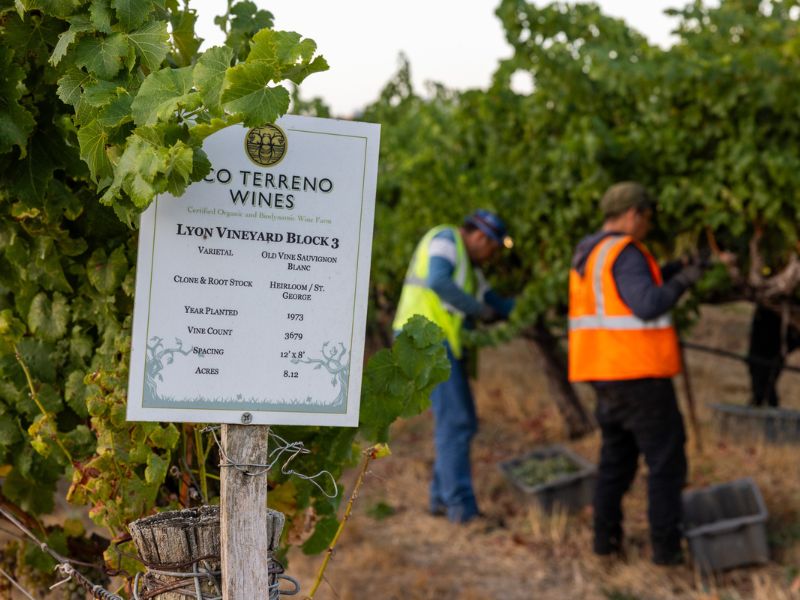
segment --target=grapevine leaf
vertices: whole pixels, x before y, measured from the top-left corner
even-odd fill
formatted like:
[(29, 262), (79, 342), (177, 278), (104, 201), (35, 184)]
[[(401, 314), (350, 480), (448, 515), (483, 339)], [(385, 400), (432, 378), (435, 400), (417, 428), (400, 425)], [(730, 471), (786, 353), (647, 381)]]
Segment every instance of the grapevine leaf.
[(200, 93), (204, 103), (208, 107), (212, 114), (221, 114), (221, 98), (227, 70), (230, 66), (233, 56), (233, 51), (227, 47), (213, 47), (206, 51), (199, 59), (194, 70), (194, 85)]
[(69, 28), (59, 36), (58, 42), (55, 47), (49, 61), (52, 66), (57, 66), (66, 54), (69, 47), (76, 39), (79, 33), (90, 31), (92, 30), (92, 24), (87, 17), (79, 16), (70, 20), (71, 23)]
[(16, 318), (13, 311), (9, 309), (0, 310), (0, 338), (4, 339), (8, 344), (13, 346), (24, 334), (26, 330), (25, 324), (20, 320)]
[(181, 196), (189, 183), (194, 168), (193, 157), (193, 149), (180, 142), (179, 142), (169, 149), (165, 167), (162, 172), (167, 181), (166, 190), (173, 195), (177, 197)]
[(50, 344), (33, 338), (28, 337), (21, 339), (17, 345), (21, 357), (30, 370), (33, 377), (41, 381), (52, 382), (56, 380), (56, 364), (52, 359), (53, 348)]
[(85, 425), (81, 424), (71, 430), (63, 435), (63, 441), (73, 457), (77, 459), (89, 456), (94, 450), (96, 446), (96, 440), (95, 436), (89, 428)]
[(75, 53), (76, 65), (80, 67), (84, 67), (91, 73), (102, 79), (110, 80), (114, 78), (122, 67), (123, 58), (127, 56), (129, 48), (126, 38), (123, 34), (116, 33), (108, 36), (83, 38), (77, 45)]
[(302, 39), (301, 35), (295, 32), (262, 30), (254, 37), (252, 50), (247, 60), (264, 60), (271, 62), (277, 60), (281, 70), (281, 79), (288, 79), (299, 85), (308, 75), (318, 72), (328, 70), (328, 65), (323, 57), (313, 58), (317, 48), (316, 43), (310, 39)]
[(112, 11), (110, 5), (110, 0), (92, 0), (90, 8), (90, 14), (93, 26), (101, 33), (110, 34), (112, 30), (111, 22), (112, 18)]
[(153, 8), (153, 0), (112, 0), (111, 4), (115, 8), (117, 18), (124, 29), (128, 31), (141, 26), (147, 19)]
[(21, 157), (25, 158), (27, 140), (34, 127), (35, 123), (32, 115), (18, 103), (24, 89), (21, 84), (23, 77), (23, 72), (17, 65), (13, 64), (13, 51), (8, 48), (0, 48), (0, 98), (4, 99), (0, 103), (0, 155), (10, 151), (15, 144), (20, 149)]
[(187, 66), (192, 63), (196, 55), (203, 40), (195, 35), (195, 27), (197, 20), (197, 15), (195, 10), (184, 10), (179, 12), (172, 18), (172, 37), (181, 61), (181, 66)]
[(89, 165), (90, 172), (94, 181), (110, 176), (113, 173), (111, 163), (106, 152), (106, 146), (109, 141), (109, 136), (108, 131), (96, 120), (80, 128), (78, 135), (81, 158)]
[(25, 11), (37, 10), (41, 10), (46, 13), (60, 18), (64, 18), (71, 15), (80, 3), (80, 0), (20, 0), (19, 4), (23, 7)]
[(57, 95), (65, 104), (76, 105), (81, 97), (82, 88), (94, 80), (92, 76), (76, 68), (70, 68), (58, 81)]
[(154, 71), (160, 67), (169, 50), (169, 35), (167, 31), (167, 21), (156, 21), (145, 25), (140, 29), (128, 35), (128, 38), (134, 46), (144, 65), (150, 71)]
[(8, 448), (15, 444), (22, 439), (22, 436), (19, 425), (13, 417), (9, 414), (0, 415), (0, 446)]
[(99, 291), (104, 294), (110, 294), (114, 292), (122, 282), (129, 268), (123, 247), (118, 247), (108, 256), (103, 248), (96, 249), (92, 254), (87, 264), (87, 272), (88, 278), (92, 285)]
[[(13, 469), (4, 479), (2, 489), (4, 495), (27, 512), (34, 514), (50, 513), (54, 507), (53, 495), (55, 490), (55, 478), (48, 482), (30, 479), (23, 477), (18, 469)], [(58, 465), (51, 457), (48, 462), (52, 461), (53, 471), (60, 470)]]
[(142, 84), (137, 95), (132, 104), (132, 111), (134, 122), (138, 125), (149, 125), (154, 124), (160, 120), (168, 120), (180, 107), (194, 108), (200, 100), (197, 93), (192, 91), (192, 67), (185, 67), (180, 69), (166, 68), (148, 75)]
[(171, 450), (175, 448), (180, 438), (180, 433), (173, 423), (165, 426), (158, 426), (149, 436), (150, 442), (157, 448)]
[(97, 118), (98, 123), (103, 127), (108, 128), (112, 128), (132, 120), (131, 109), (133, 98), (130, 94), (126, 93), (120, 95), (110, 102), (99, 114)]
[(263, 61), (240, 64), (229, 69), (226, 75), (226, 88), (223, 93), (222, 98), (223, 106), (228, 112), (242, 116), (245, 126), (252, 127), (275, 121), (281, 115), (287, 111), (290, 103), (290, 96), (287, 90), (280, 86), (272, 87), (268, 85), (278, 73), (275, 67)]
[(108, 104), (118, 97), (120, 91), (124, 91), (119, 88), (114, 82), (100, 80), (88, 85), (84, 86), (84, 99), (91, 107), (101, 107)]
[(55, 293), (51, 301), (45, 292), (40, 292), (33, 300), (28, 316), (28, 324), (33, 333), (48, 341), (55, 341), (61, 338), (66, 334), (70, 316), (70, 311), (65, 297), (59, 293)]
[(302, 551), (306, 554), (319, 554), (327, 549), (334, 537), (339, 527), (339, 523), (335, 516), (327, 516), (318, 522), (312, 535), (302, 546)]
[(65, 399), (68, 405), (77, 415), (84, 418), (88, 416), (88, 411), (86, 405), (87, 388), (84, 382), (84, 371), (72, 371), (68, 377), (65, 386)]
[(145, 470), (145, 481), (149, 484), (160, 486), (165, 479), (169, 466), (169, 460), (165, 459), (154, 453), (150, 453), (147, 460), (147, 466)]

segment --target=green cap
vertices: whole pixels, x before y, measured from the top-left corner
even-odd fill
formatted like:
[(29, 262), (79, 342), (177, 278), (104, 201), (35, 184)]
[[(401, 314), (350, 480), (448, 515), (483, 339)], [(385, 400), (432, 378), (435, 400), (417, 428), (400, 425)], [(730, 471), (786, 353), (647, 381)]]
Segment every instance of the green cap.
[(628, 181), (618, 183), (611, 186), (605, 193), (600, 202), (600, 208), (605, 218), (612, 218), (622, 214), (632, 208), (636, 208), (638, 211), (655, 210), (656, 200), (641, 183)]

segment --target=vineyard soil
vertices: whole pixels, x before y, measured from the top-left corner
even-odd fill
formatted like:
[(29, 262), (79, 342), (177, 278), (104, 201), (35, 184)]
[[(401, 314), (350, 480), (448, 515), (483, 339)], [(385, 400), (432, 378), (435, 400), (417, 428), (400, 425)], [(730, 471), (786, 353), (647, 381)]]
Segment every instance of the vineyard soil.
[[(798, 474), (800, 447), (772, 447), (744, 440), (723, 439), (716, 430), (707, 404), (714, 402), (746, 403), (750, 383), (744, 363), (690, 351), (688, 357), (705, 445), (704, 453), (699, 455), (690, 437), (691, 487), (752, 475), (761, 489), (771, 515), (768, 526), (773, 561), (768, 566), (736, 570), (704, 583), (689, 566), (666, 569), (650, 565), (647, 539), (645, 469), (641, 470), (625, 504), (628, 559), (626, 563), (602, 563), (591, 554), (590, 509), (568, 518), (561, 513), (545, 518), (516, 495), (497, 467), (498, 462), (524, 453), (538, 445), (566, 441), (557, 411), (549, 399), (540, 356), (527, 341), (518, 341), (481, 352), (479, 378), (475, 385), (481, 428), (473, 447), (473, 466), (477, 495), (486, 519), (461, 527), (427, 514), (427, 482), (433, 454), (431, 413), (397, 423), (392, 431), (392, 457), (375, 463), (316, 597), (320, 600), (531, 600), (595, 599), (624, 600), (800, 600), (800, 478)], [(691, 340), (743, 354), (746, 349), (751, 309), (746, 304), (707, 308), (691, 335)], [(322, 557), (306, 557), (295, 551), (290, 555), (289, 572), (300, 578), (304, 590), (309, 590)], [(778, 386), (785, 406), (800, 408), (800, 374), (784, 373)], [(568, 446), (595, 462), (599, 438), (596, 434)], [(686, 415), (682, 380), (675, 380)], [(796, 354), (789, 364), (800, 364)]]

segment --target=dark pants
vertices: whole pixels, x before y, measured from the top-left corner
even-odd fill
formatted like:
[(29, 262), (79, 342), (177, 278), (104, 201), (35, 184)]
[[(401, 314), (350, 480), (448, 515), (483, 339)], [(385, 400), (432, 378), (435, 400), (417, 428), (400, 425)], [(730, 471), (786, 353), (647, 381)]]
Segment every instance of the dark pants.
[(654, 562), (668, 562), (680, 553), (682, 509), (681, 493), (686, 481), (687, 463), (684, 450), (685, 432), (671, 379), (642, 379), (629, 381), (607, 382), (596, 385), (598, 400), (596, 415), (602, 434), (602, 445), (594, 503), (594, 551), (599, 554), (609, 554), (621, 551), (622, 537), (622, 498), (631, 486), (637, 471), (639, 455), (643, 453), (648, 469), (648, 514)]
[[(780, 404), (776, 388), (777, 381), (784, 364), (784, 358), (781, 353), (782, 339), (782, 318), (777, 313), (761, 306), (757, 305), (752, 320), (748, 353), (748, 358), (752, 359), (749, 365), (752, 392), (751, 405), (756, 406), (766, 405), (776, 407)], [(788, 330), (787, 341), (787, 351), (790, 352), (800, 346), (800, 332), (791, 325)]]
[(470, 445), (478, 426), (474, 401), (469, 385), (465, 360), (456, 360), (447, 342), (445, 344), (451, 367), (450, 378), (434, 389), (431, 396), (435, 425), (435, 454), (430, 492), (430, 509), (434, 514), (445, 513), (452, 522), (463, 522), (477, 516), (478, 509), (472, 483), (470, 456)]

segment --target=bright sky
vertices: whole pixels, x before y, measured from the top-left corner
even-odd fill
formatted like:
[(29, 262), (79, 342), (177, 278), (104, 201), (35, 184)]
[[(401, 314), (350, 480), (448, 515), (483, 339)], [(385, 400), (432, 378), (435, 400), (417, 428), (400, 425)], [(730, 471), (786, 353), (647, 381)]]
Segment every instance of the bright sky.
[[(450, 88), (463, 89), (487, 86), (499, 59), (507, 57), (512, 53), (494, 11), (500, 0), (304, 0), (255, 0), (257, 4), (273, 13), (276, 29), (295, 31), (315, 40), (331, 67), (329, 71), (311, 76), (301, 87), (303, 97), (321, 96), (337, 116), (349, 116), (375, 99), (389, 78), (396, 72), (398, 54), (403, 51), (409, 58), (416, 90), (422, 92), (426, 81), (440, 82)], [(663, 14), (664, 9), (683, 5), (689, 0), (596, 0), (606, 14), (623, 18), (657, 45), (668, 46), (674, 21)], [(198, 34), (206, 39), (205, 48), (223, 42), (223, 35), (213, 23), (214, 16), (224, 13), (226, 0), (198, 0), (192, 4), (199, 13)]]

